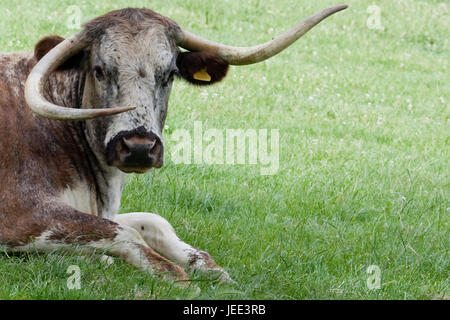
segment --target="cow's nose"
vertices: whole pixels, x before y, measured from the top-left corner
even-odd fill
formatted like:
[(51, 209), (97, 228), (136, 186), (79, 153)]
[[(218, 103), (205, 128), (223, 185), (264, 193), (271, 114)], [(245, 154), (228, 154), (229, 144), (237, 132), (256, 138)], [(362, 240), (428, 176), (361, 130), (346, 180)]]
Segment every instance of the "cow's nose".
[(119, 143), (118, 153), (118, 157), (122, 167), (129, 168), (141, 168), (158, 167), (162, 166), (162, 158), (161, 154), (162, 146), (161, 140), (155, 135), (151, 137), (143, 137), (135, 136), (122, 138)]

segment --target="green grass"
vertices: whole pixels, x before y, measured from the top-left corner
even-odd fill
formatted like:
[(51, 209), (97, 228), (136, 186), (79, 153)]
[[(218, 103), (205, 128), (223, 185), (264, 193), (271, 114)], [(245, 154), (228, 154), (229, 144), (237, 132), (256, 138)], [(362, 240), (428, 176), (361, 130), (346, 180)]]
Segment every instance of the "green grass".
[[(384, 31), (369, 29), (366, 25), (368, 8), (374, 1), (348, 1), (350, 8), (327, 20), (282, 54), (263, 63), (244, 67), (232, 67), (226, 80), (211, 88), (197, 88), (177, 81), (171, 94), (166, 137), (177, 128), (192, 129), (194, 120), (202, 121), (204, 128), (280, 129), (280, 169), (275, 176), (261, 176), (256, 165), (175, 165), (167, 152), (165, 168), (143, 175), (130, 176), (123, 195), (121, 211), (151, 211), (166, 217), (185, 241), (208, 251), (238, 283), (234, 286), (220, 285), (212, 281), (196, 281), (202, 292), (195, 294), (154, 278), (116, 259), (115, 264), (106, 268), (95, 259), (81, 260), (73, 255), (56, 252), (49, 255), (33, 254), (11, 256), (0, 255), (0, 298), (7, 299), (289, 299), (440, 299), (449, 297), (450, 135), (450, 70), (450, 5), (446, 1), (378, 0)], [(175, 20), (184, 28), (214, 40), (237, 45), (249, 45), (264, 41), (283, 31), (300, 19), (339, 2), (335, 0), (302, 1), (298, 0), (203, 1), (191, 0), (165, 1), (120, 1), (79, 2), (84, 21), (113, 9), (128, 6), (149, 7)], [(73, 2), (51, 0), (15, 1), (0, 1), (0, 51), (30, 50), (40, 37), (52, 33), (67, 36), (77, 31), (67, 29), (67, 8)], [(81, 290), (66, 289), (67, 267), (79, 264), (82, 274)], [(382, 286), (380, 290), (367, 290), (368, 265), (377, 265), (381, 268)]]

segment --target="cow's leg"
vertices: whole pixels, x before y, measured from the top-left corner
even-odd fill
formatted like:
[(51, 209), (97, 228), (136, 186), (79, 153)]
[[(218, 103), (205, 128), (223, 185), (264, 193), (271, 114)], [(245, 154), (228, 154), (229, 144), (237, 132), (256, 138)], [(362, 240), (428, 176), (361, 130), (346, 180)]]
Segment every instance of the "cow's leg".
[(191, 246), (179, 239), (173, 228), (167, 220), (157, 214), (142, 212), (135, 212), (133, 213), (119, 214), (115, 216), (115, 221), (121, 224), (130, 226), (139, 232), (147, 244), (154, 249), (169, 259), (182, 266), (191, 270), (212, 273), (217, 273), (221, 281), (230, 282), (234, 282), (225, 270), (216, 264), (210, 255), (206, 252)]
[(103, 250), (110, 255), (118, 257), (135, 266), (175, 280), (182, 280), (183, 284), (187, 284), (187, 276), (183, 269), (160, 255), (147, 245), (140, 234), (134, 228), (78, 211), (64, 204), (51, 203), (37, 213), (31, 213), (18, 225), (11, 226), (14, 231), (6, 241), (7, 248), (12, 251), (47, 251), (59, 248), (68, 248), (82, 251), (89, 250)]

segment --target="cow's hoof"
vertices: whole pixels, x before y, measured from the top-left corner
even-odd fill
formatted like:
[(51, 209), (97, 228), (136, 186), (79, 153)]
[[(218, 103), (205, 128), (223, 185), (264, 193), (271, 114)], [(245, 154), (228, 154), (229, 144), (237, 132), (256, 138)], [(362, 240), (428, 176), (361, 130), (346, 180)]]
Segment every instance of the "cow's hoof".
[(216, 281), (220, 283), (229, 284), (237, 284), (230, 276), (225, 270), (218, 266), (217, 267), (211, 268), (206, 269), (206, 268), (199, 269), (195, 271), (200, 273), (209, 280), (214, 281)]
[(227, 284), (231, 284), (236, 285), (237, 283), (237, 282), (233, 280), (230, 276), (224, 269), (220, 268), (213, 270), (210, 271), (215, 274), (217, 278), (216, 279), (221, 283)]
[(192, 271), (201, 273), (207, 276), (212, 280), (217, 280), (221, 283), (237, 284), (236, 283), (223, 268), (218, 265), (214, 260), (209, 253), (198, 249), (195, 255), (193, 255), (189, 263), (189, 267)]
[(184, 269), (177, 265), (172, 263), (168, 263), (166, 264), (160, 265), (158, 272), (162, 277), (164, 279), (170, 282), (174, 282), (175, 284), (176, 285), (182, 287), (186, 287), (190, 285), (189, 277), (188, 276), (184, 270)]
[(223, 283), (237, 285), (237, 282), (232, 279), (226, 271), (222, 269), (218, 280), (219, 280), (220, 283)]

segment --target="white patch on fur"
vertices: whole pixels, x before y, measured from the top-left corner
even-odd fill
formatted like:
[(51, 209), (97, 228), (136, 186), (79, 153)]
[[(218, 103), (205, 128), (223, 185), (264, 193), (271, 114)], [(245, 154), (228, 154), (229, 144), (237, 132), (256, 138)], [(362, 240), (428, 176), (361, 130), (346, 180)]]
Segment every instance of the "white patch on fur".
[[(179, 239), (173, 228), (167, 220), (160, 216), (152, 213), (148, 213), (134, 212), (135, 213), (120, 214), (116, 215), (114, 221), (131, 227), (138, 231), (149, 246), (171, 260), (184, 267), (188, 267), (193, 254), (197, 253), (198, 250)], [(198, 264), (202, 263), (199, 258)]]
[(106, 200), (102, 211), (99, 215), (103, 218), (114, 220), (115, 215), (119, 212), (121, 200), (123, 186), (125, 181), (126, 174), (123, 173), (117, 169), (113, 168), (113, 172), (108, 178), (108, 187), (107, 191)]
[(79, 211), (112, 220), (119, 210), (121, 201), (122, 190), (125, 179), (125, 174), (114, 168), (108, 175), (108, 186), (104, 188), (106, 194), (103, 197), (103, 206), (101, 209), (97, 202), (97, 197), (95, 191), (91, 190), (88, 184), (83, 182), (78, 182), (73, 188), (66, 188), (59, 198), (65, 203)]
[(79, 252), (89, 252), (95, 249), (103, 250), (115, 256), (118, 256), (122, 258), (127, 262), (137, 267), (152, 270), (152, 267), (146, 257), (142, 255), (142, 250), (139, 246), (148, 247), (144, 240), (138, 232), (132, 228), (125, 225), (120, 227), (116, 236), (113, 240), (109, 239), (102, 239), (97, 241), (93, 241), (83, 246), (79, 246), (75, 247), (69, 244), (56, 240), (50, 240), (54, 232), (53, 228), (45, 231), (32, 242), (26, 245), (13, 247), (11, 251), (20, 252), (28, 252), (34, 250), (46, 252), (60, 248), (70, 248), (75, 249)]
[(235, 283), (227, 272), (217, 265), (213, 266), (209, 266), (203, 255), (205, 252), (193, 247), (179, 239), (176, 234), (174, 229), (167, 220), (160, 216), (152, 213), (138, 212), (133, 213), (117, 214), (114, 220), (122, 225), (127, 225), (138, 231), (149, 246), (170, 260), (183, 267), (208, 273), (213, 272), (220, 273), (219, 278), (221, 282)]
[(55, 249), (59, 247), (57, 244), (53, 244), (49, 239), (49, 237), (53, 234), (53, 230), (45, 230), (41, 235), (34, 239), (34, 241), (26, 245), (22, 246), (16, 246), (12, 248), (12, 251), (23, 252), (32, 251), (30, 250), (46, 251), (50, 251)]
[(140, 268), (152, 270), (152, 267), (146, 257), (142, 255), (142, 250), (138, 245), (148, 247), (144, 240), (138, 232), (132, 228), (122, 224), (117, 236), (113, 240), (103, 239), (89, 244), (91, 247), (104, 250), (109, 254), (123, 258), (128, 263)]
[(98, 214), (97, 200), (94, 192), (92, 192), (87, 184), (82, 182), (78, 182), (73, 188), (66, 188), (60, 197), (63, 202), (81, 212), (92, 214), (97, 216)]

